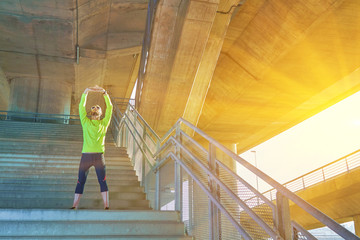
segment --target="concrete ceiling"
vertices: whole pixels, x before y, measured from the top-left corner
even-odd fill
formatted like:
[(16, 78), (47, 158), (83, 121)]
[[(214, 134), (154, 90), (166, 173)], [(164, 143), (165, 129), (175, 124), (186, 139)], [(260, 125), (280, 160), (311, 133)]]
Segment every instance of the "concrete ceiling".
[[(77, 113), (77, 105), (81, 94), (86, 87), (97, 84), (106, 88), (115, 96), (125, 98), (130, 97), (137, 75), (146, 20), (147, 8), (147, 0), (137, 0), (133, 1), (121, 0), (78, 0), (78, 4), (75, 0), (5, 0), (0, 2), (0, 66), (2, 93), (1, 109), (8, 110), (53, 113)], [(76, 43), (80, 48), (80, 55), (79, 64), (76, 64)], [(56, 101), (60, 106), (56, 108)]]
[[(86, 87), (97, 84), (106, 88), (116, 97), (129, 98), (137, 77), (140, 81), (138, 94), (138, 110), (161, 136), (171, 127), (179, 117), (183, 117), (226, 145), (237, 144), (238, 152), (242, 152), (270, 138), (359, 90), (360, 43), (360, 2), (356, 0), (246, 0), (159, 0), (154, 12), (153, 22), (149, 22), (148, 33), (142, 47), (146, 26), (148, 0), (78, 0), (78, 8), (75, 0), (1, 0), (0, 8), (0, 109), (19, 111), (54, 113), (76, 113), (80, 95)], [(76, 43), (80, 46), (80, 64), (76, 64)], [(94, 96), (92, 102), (100, 99)], [(142, 48), (147, 50), (141, 55)]]
[[(177, 6), (168, 11), (170, 1), (164, 0), (160, 2), (158, 14), (153, 23), (153, 32), (147, 64), (144, 68), (143, 85), (141, 92), (140, 111), (157, 131), (164, 133), (179, 117), (183, 117), (193, 123), (213, 137), (226, 145), (237, 144), (238, 152), (242, 152), (276, 135), (350, 95), (360, 90), (359, 72), (360, 62), (360, 49), (357, 45), (360, 41), (360, 2), (356, 0), (330, 0), (280, 1), (262, 0), (248, 1), (226, 14), (235, 1), (181, 1), (182, 5), (187, 4), (188, 10), (184, 11)], [(171, 29), (165, 43), (162, 38), (164, 29)], [(180, 38), (174, 34), (176, 27), (182, 29)], [(171, 12), (170, 16), (162, 17), (161, 11)], [(157, 68), (162, 59), (164, 67)], [(177, 24), (169, 24), (169, 18)], [(174, 47), (161, 47), (170, 45)]]

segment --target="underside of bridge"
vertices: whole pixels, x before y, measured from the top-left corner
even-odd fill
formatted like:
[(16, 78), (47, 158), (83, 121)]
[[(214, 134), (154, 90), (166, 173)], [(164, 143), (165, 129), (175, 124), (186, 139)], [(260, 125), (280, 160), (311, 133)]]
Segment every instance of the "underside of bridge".
[[(114, 97), (129, 98), (138, 77), (137, 108), (153, 128), (162, 136), (181, 116), (224, 144), (237, 144), (237, 152), (242, 152), (276, 135), (350, 95), (360, 90), (360, 47), (360, 0), (246, 0), (161, 0), (149, 2), (144, 0), (5, 0), (0, 2), (0, 109), (5, 110), (49, 113), (76, 114), (81, 94), (86, 87), (97, 84), (109, 90)], [(96, 96), (89, 101), (97, 101)], [(79, 45), (79, 56), (76, 50)]]

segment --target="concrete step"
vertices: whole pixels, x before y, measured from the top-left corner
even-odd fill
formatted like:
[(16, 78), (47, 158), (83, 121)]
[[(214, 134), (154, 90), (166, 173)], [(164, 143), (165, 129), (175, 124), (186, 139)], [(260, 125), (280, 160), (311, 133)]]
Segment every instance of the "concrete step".
[[(30, 190), (18, 192), (12, 191), (11, 192), (5, 191), (0, 191), (0, 199), (4, 201), (8, 199), (38, 199), (42, 198), (47, 199), (57, 199), (60, 201), (63, 199), (73, 199), (74, 195), (74, 189), (66, 191), (30, 191)], [(113, 190), (109, 191), (109, 199), (115, 200), (145, 200), (146, 198), (145, 193), (136, 193), (132, 192), (122, 193), (114, 192)], [(99, 191), (96, 187), (97, 192), (91, 191), (92, 192), (84, 191), (84, 195), (88, 199), (99, 199)]]
[[(12, 179), (10, 178), (19, 179), (36, 179), (40, 181), (42, 180), (45, 181), (52, 179), (62, 180), (63, 179), (73, 180), (77, 180), (78, 176), (77, 174), (70, 173), (52, 174), (48, 173), (36, 174), (32, 174), (28, 172), (19, 174), (15, 173), (2, 171), (1, 173), (0, 171), (0, 178), (5, 178)], [(112, 180), (120, 180), (137, 181), (138, 177), (134, 174), (135, 175), (120, 175), (106, 174), (107, 176), (107, 181)], [(97, 179), (95, 173), (93, 174), (89, 174), (87, 178), (90, 179)]]
[[(19, 166), (22, 164), (26, 164), (29, 166), (48, 166), (50, 167), (54, 165), (58, 165), (67, 168), (67, 166), (71, 167), (72, 169), (73, 165), (75, 165), (79, 166), (79, 165), (81, 158), (79, 155), (79, 157), (67, 158), (63, 157), (55, 158), (45, 158), (43, 157), (39, 158), (33, 157), (35, 158), (27, 157), (0, 157), (0, 164), (4, 164), (4, 166), (7, 164), (14, 164), (14, 166)], [(126, 158), (106, 158), (105, 156), (105, 164), (109, 166), (116, 166), (120, 167), (131, 166), (131, 162), (130, 159)]]
[(184, 226), (180, 221), (179, 213), (170, 211), (166, 212), (152, 211), (111, 211), (91, 210), (58, 210), (34, 209), (28, 210), (4, 209), (0, 209), (0, 239), (99, 239), (169, 239), (173, 240), (178, 239), (192, 239), (189, 237), (184, 236)]
[[(13, 161), (2, 162), (0, 158), (0, 168), (14, 168), (12, 169), (21, 168), (54, 168), (59, 169), (59, 171), (63, 170), (70, 169), (70, 170), (75, 169), (77, 170), (79, 166), (79, 161), (77, 162), (56, 162), (48, 163), (50, 162), (40, 163), (26, 162), (20, 161), (22, 162), (15, 161), (17, 162)], [(108, 170), (133, 170), (133, 167), (129, 164), (122, 164), (124, 165), (113, 163), (106, 163), (107, 169)]]
[(30, 235), (40, 236), (44, 235), (46, 236), (50, 235), (61, 236), (68, 234), (75, 235), (94, 235), (92, 234), (101, 235), (120, 235), (124, 236), (131, 235), (129, 236), (140, 235), (175, 235), (184, 236), (184, 225), (177, 222), (167, 221), (97, 221), (55, 222), (57, 227), (54, 227), (54, 222), (48, 222), (40, 221), (38, 222), (32, 221), (30, 222), (16, 222), (16, 225), (12, 222), (5, 222), (1, 224), (0, 231), (5, 231), (7, 228), (6, 235), (16, 236), (20, 233), (26, 232)]
[[(63, 154), (61, 155), (81, 154), (82, 146), (83, 142), (74, 143), (76, 144), (71, 144), (71, 142), (67, 142), (41, 141), (33, 142), (15, 141), (9, 142), (7, 138), (6, 140), (0, 141), (0, 151), (3, 153), (7, 153), (21, 152), (25, 153), (29, 152), (33, 153), (34, 152), (48, 153), (48, 155), (56, 155)], [(117, 147), (113, 144), (105, 144), (105, 155), (123, 155), (121, 154), (127, 155), (126, 150)]]
[[(56, 185), (50, 184), (45, 185), (25, 184), (13, 184), (10, 183), (6, 184), (0, 184), (0, 191), (5, 191), (9, 192), (14, 191), (20, 192), (25, 191), (33, 191), (46, 192), (67, 191), (71, 190), (72, 193), (75, 189), (76, 183), (68, 184), (60, 184)], [(127, 186), (112, 185), (108, 184), (109, 188), (111, 192), (122, 193), (144, 193), (144, 188), (139, 186), (139, 183)], [(92, 184), (87, 181), (86, 184), (86, 193), (93, 192), (98, 193), (99, 184), (97, 183)]]
[[(69, 185), (73, 184), (75, 189), (75, 187), (77, 180), (77, 175), (75, 178), (69, 179), (61, 179), (45, 178), (41, 179), (31, 178), (20, 178), (14, 179), (4, 178), (0, 178), (0, 184), (20, 184), (43, 185), (55, 185), (53, 186), (60, 185)], [(109, 178), (107, 181), (108, 185), (127, 186), (139, 186), (139, 184), (138, 180), (117, 180)], [(96, 174), (92, 174), (90, 173), (88, 177), (86, 182), (86, 186), (93, 185), (99, 186), (98, 181), (96, 177)]]
[[(60, 199), (54, 198), (32, 198), (10, 199), (1, 199), (0, 204), (0, 208), (25, 209), (68, 209), (72, 206), (73, 202), (73, 195), (72, 197)], [(116, 210), (149, 210), (150, 208), (149, 201), (144, 199), (138, 200), (117, 199), (113, 199), (109, 198), (110, 208)], [(79, 209), (103, 209), (103, 204), (99, 191), (97, 199), (88, 198), (85, 191), (79, 205)]]
[(140, 236), (129, 236), (131, 235), (123, 236), (116, 235), (114, 236), (104, 236), (85, 235), (81, 236), (41, 236), (31, 237), (27, 236), (5, 237), (0, 237), (1, 240), (33, 240), (51, 240), (55, 239), (76, 240), (80, 239), (95, 240), (110, 240), (114, 239), (125, 240), (132, 240), (130, 239), (139, 240), (189, 240), (193, 239), (192, 237), (180, 236), (166, 236), (156, 235), (148, 236), (150, 235)]
[[(54, 163), (58, 164), (60, 163), (65, 165), (69, 164), (73, 164), (75, 163), (79, 164), (81, 159), (81, 155), (69, 156), (53, 155), (19, 154), (13, 154), (5, 153), (7, 154), (0, 153), (0, 163), (3, 162), (24, 162), (37, 164), (41, 164)], [(105, 156), (105, 162), (108, 164), (117, 164), (124, 165), (124, 163), (129, 164), (131, 164), (131, 160), (127, 157), (115, 156)]]
[(158, 221), (173, 221), (180, 222), (180, 217), (179, 212), (171, 211), (110, 211), (88, 210), (81, 211), (67, 210), (56, 210), (58, 209), (49, 210), (35, 209), (37, 210), (27, 209), (18, 210), (10, 209), (0, 209), (0, 221), (42, 221), (40, 220), (49, 221), (69, 221), (75, 219), (79, 221), (96, 221), (100, 220), (111, 221), (149, 221), (153, 220)]
[[(30, 150), (25, 149), (15, 150), (11, 149), (1, 150), (0, 148), (0, 153), (3, 154), (7, 154), (11, 153), (16, 154), (25, 154), (40, 155), (44, 155), (63, 156), (77, 156), (79, 159), (81, 156), (81, 150), (77, 151), (68, 150), (64, 151), (43, 150), (35, 149), (28, 149)], [(107, 157), (128, 157), (128, 155), (125, 155), (121, 153), (109, 151), (106, 151), (104, 155), (106, 160)]]
[[(81, 157), (81, 152), (79, 155), (79, 153), (72, 155), (66, 155), (64, 156), (60, 155), (38, 154), (31, 154), (21, 153), (23, 154), (15, 153), (0, 153), (0, 160), (3, 159), (17, 159), (15, 158), (31, 159), (35, 160), (35, 161), (43, 159), (47, 160), (49, 159), (70, 160), (79, 160)], [(127, 155), (107, 156), (105, 153), (104, 156), (105, 160), (112, 161), (130, 161), (130, 160)]]
[[(0, 232), (4, 232), (8, 236), (17, 236), (25, 232), (30, 235), (37, 236), (48, 235), (62, 236), (67, 234), (76, 235), (121, 235), (125, 236), (129, 235), (133, 236), (134, 235), (175, 235), (184, 236), (184, 225), (174, 221), (127, 221), (71, 221), (67, 222), (35, 221), (20, 221), (15, 223), (6, 221), (0, 224)], [(56, 227), (53, 226), (56, 222)]]
[[(54, 175), (56, 174), (60, 174), (63, 176), (78, 174), (78, 167), (74, 166), (73, 168), (60, 168), (45, 166), (43, 166), (39, 165), (41, 166), (31, 167), (32, 168), (17, 167), (11, 166), (7, 168), (4, 168), (0, 174), (1, 177), (1, 173), (9, 174), (9, 176), (13, 176), (10, 174), (26, 174), (37, 175), (50, 174)], [(136, 176), (136, 172), (132, 169), (128, 170), (124, 170), (114, 169), (111, 167), (107, 166), (106, 170), (106, 174), (108, 177), (119, 176), (119, 175), (124, 176)]]
[[(15, 149), (10, 147), (6, 147), (5, 149), (0, 149), (0, 153), (3, 154), (25, 154), (40, 155), (44, 155), (65, 156), (81, 156), (81, 147), (77, 150), (73, 150), (66, 147), (62, 149), (46, 149), (38, 148), (31, 146), (33, 147), (27, 148), (23, 148), (19, 147), (19, 149)], [(128, 155), (127, 154), (116, 150), (106, 149), (104, 154), (105, 158), (108, 157), (128, 157)]]

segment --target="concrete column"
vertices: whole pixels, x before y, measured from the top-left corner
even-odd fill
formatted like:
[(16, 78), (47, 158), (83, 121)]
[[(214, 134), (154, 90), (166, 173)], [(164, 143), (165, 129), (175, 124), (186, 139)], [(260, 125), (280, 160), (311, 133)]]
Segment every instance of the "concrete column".
[(360, 236), (360, 215), (355, 215), (357, 216), (353, 216), (354, 225), (355, 229), (355, 234), (358, 236)]
[(72, 93), (72, 89), (71, 85), (63, 81), (50, 80), (46, 80), (42, 79), (41, 87), (40, 91), (39, 108), (39, 113), (62, 114), (70, 114), (71, 100)]
[(17, 78), (11, 80), (10, 89), (11, 89), (10, 98), (9, 109), (10, 111), (27, 112), (36, 112), (37, 108), (38, 96), (38, 83), (39, 79), (33, 78)]
[(9, 84), (7, 79), (4, 73), (0, 67), (0, 110), (8, 110), (9, 101), (10, 93), (10, 84)]

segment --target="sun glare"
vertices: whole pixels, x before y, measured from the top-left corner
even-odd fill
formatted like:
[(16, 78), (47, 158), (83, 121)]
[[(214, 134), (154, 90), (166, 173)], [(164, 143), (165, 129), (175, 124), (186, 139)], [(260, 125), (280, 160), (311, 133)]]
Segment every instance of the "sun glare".
[[(360, 111), (358, 106), (360, 106), (360, 91), (299, 124), (240, 155), (242, 157), (275, 179), (281, 183), (284, 183), (353, 152), (360, 148)], [(265, 187), (260, 185), (260, 190)], [(251, 182), (255, 185), (255, 179)]]

